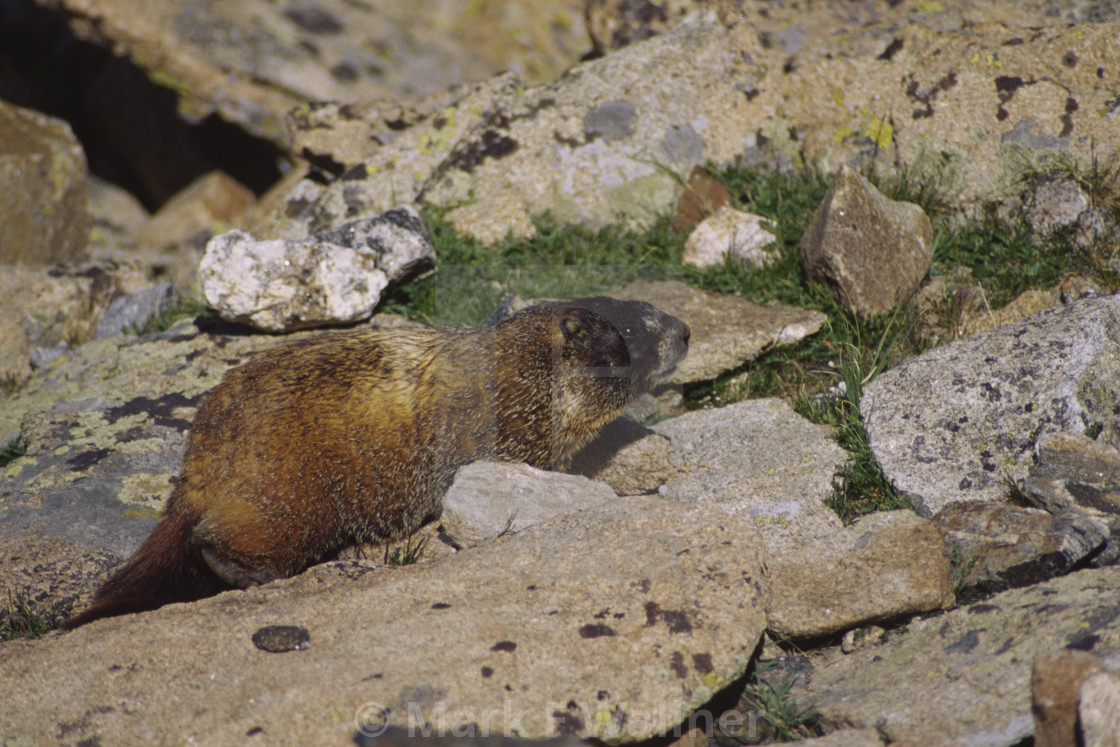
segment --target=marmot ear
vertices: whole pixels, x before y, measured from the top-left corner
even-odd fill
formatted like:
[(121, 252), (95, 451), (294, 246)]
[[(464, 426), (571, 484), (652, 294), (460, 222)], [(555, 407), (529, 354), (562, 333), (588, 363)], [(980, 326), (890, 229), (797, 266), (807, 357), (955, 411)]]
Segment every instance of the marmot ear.
[(585, 310), (577, 308), (564, 308), (560, 317), (560, 329), (566, 341), (582, 341), (588, 335), (588, 327), (584, 322), (584, 317), (587, 313)]

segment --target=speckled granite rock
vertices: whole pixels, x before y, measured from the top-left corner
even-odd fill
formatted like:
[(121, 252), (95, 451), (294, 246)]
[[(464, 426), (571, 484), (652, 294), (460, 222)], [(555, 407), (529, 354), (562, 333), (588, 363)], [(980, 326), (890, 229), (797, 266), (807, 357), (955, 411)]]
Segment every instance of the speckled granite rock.
[(186, 5), (170, 0), (43, 0), (42, 5), (60, 7), (68, 14), (76, 34), (123, 53), (180, 96), (179, 107), (195, 122), (213, 112), (254, 134), (284, 144), (283, 118), (289, 109), (310, 100), (416, 99), (455, 84), (483, 79), (509, 68), (534, 81), (550, 78), (575, 61), (587, 46), (578, 2), (535, 3), (522, 0), (468, 4), (423, 0), (406, 4), (385, 0), (354, 3), (338, 0), (279, 5), (263, 0), (232, 3), (204, 0)]
[(1084, 300), (1044, 311), (1027, 319), (936, 348), (878, 376), (864, 390), (861, 408), (872, 452), (886, 475), (900, 491), (912, 499), (917, 511), (929, 516), (954, 501), (1003, 501), (1008, 495), (1007, 479), (1022, 481), (1032, 465), (1036, 446), (1045, 435), (1056, 433), (1082, 434), (1089, 423), (1100, 422), (1112, 414), (1120, 397), (1120, 296)]
[[(101, 621), (49, 640), (8, 642), (3, 645), (0, 727), (6, 738), (52, 740), (64, 729), (69, 738), (121, 742), (137, 737), (235, 743), (251, 733), (315, 744), (347, 744), (360, 729), (385, 722), (401, 728), (427, 721), (440, 730), (485, 721), (494, 732), (536, 738), (557, 734), (561, 724), (578, 737), (596, 736), (625, 744), (671, 730), (686, 714), (743, 673), (765, 626), (758, 540), (747, 520), (650, 499), (630, 499), (630, 503), (587, 512), (508, 536), (442, 560), (399, 568), (376, 568), (354, 563), (328, 563), (294, 579), (144, 614)], [(310, 648), (276, 655), (256, 649), (250, 637), (264, 625), (299, 625), (309, 630)]]
[(926, 619), (917, 619), (887, 634), (886, 640), (844, 655), (836, 646), (809, 655), (812, 671), (805, 684), (796, 684), (790, 692), (794, 702), (818, 709), (826, 726), (877, 728), (891, 742), (903, 740), (916, 744), (1015, 745), (1034, 731), (1031, 707), (1031, 668), (1036, 656), (1068, 647), (1114, 659), (1120, 647), (1120, 568), (1082, 571), (1032, 587), (1005, 592), (975, 604)]

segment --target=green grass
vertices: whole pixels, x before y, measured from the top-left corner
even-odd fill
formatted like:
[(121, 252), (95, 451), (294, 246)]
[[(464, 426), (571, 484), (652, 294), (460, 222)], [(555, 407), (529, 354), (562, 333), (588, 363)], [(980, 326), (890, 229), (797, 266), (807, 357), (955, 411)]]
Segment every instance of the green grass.
[(70, 615), (76, 596), (66, 597), (57, 601), (45, 612), (36, 610), (23, 595), (13, 595), (9, 591), (7, 608), (0, 611), (0, 642), (20, 638), (37, 638), (59, 628), (63, 621)]
[(138, 336), (166, 331), (177, 322), (184, 319), (191, 319), (201, 316), (214, 315), (214, 311), (204, 302), (195, 298), (180, 298), (174, 303), (164, 308), (144, 324), (127, 331)]
[(26, 444), (21, 436), (13, 439), (5, 446), (0, 449), (0, 468), (5, 467), (13, 461), (26, 453)]
[[(796, 678), (791, 676), (776, 684), (768, 677), (763, 676), (777, 663), (772, 660), (758, 661), (754, 672), (745, 687), (736, 710), (754, 714), (756, 725), (764, 726), (766, 732), (763, 736), (767, 742), (780, 742), (797, 741), (821, 735), (819, 726), (820, 716), (813, 709), (799, 705), (789, 695)], [(761, 735), (748, 735), (757, 738)]]
[(614, 226), (596, 230), (579, 227), (561, 227), (545, 215), (535, 221), (537, 235), (531, 239), (508, 239), (489, 249), (474, 239), (461, 236), (441, 219), (445, 210), (429, 206), (421, 213), (436, 252), (439, 270), (431, 276), (391, 290), (378, 310), (400, 313), (429, 324), (453, 326), (480, 324), (504, 296), (513, 292), (524, 298), (560, 298), (602, 293), (617, 285), (639, 278), (664, 279), (683, 276), (679, 263), (685, 239), (669, 230), (667, 217), (645, 232), (637, 233)]
[(427, 547), (428, 537), (419, 537), (412, 535), (406, 539), (403, 545), (399, 545), (390, 549), (386, 545), (385, 564), (391, 566), (401, 567), (418, 563)]

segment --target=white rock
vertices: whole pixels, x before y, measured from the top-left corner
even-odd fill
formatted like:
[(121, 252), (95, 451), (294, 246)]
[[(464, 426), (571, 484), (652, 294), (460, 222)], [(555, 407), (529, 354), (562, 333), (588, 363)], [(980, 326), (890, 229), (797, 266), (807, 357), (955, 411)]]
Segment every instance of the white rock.
[(739, 211), (725, 205), (697, 226), (686, 242), (683, 261), (700, 268), (722, 265), (727, 255), (758, 266), (770, 264), (778, 258), (774, 251), (768, 251), (764, 248), (776, 240), (776, 236), (761, 226), (764, 217)]
[(305, 240), (257, 240), (244, 231), (235, 231), (211, 238), (199, 268), (206, 301), (225, 319), (252, 325), (270, 332), (358, 321), (371, 315), (388, 283), (412, 274), (418, 267), (434, 266), (434, 250), (414, 208), (403, 208), (387, 212), (375, 218), (355, 221)]
[(1115, 747), (1120, 744), (1120, 678), (1110, 672), (1098, 672), (1085, 680), (1081, 685), (1079, 693), (1078, 716), (1082, 732), (1082, 743), (1088, 747)]
[(534, 525), (572, 513), (614, 502), (616, 495), (610, 487), (586, 477), (542, 470), (519, 463), (482, 461), (467, 465), (459, 470), (444, 499), (444, 509), (441, 518), (442, 531), (459, 547), (469, 547), (507, 532), (517, 532)]
[(326, 242), (278, 240), (258, 241), (244, 231), (234, 231), (211, 239), (200, 266), (200, 274), (206, 299), (224, 319), (246, 323), (268, 331), (282, 331), (336, 322), (356, 321), (371, 314), (389, 278), (369, 258)]

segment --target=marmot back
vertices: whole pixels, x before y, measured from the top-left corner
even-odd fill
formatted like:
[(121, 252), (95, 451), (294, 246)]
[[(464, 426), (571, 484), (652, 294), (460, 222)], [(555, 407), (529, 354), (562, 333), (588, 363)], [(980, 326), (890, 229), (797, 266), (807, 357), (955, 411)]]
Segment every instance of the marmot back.
[(442, 498), (459, 467), (483, 458), (523, 461), (540, 468), (561, 469), (601, 428), (678, 364), (687, 352), (688, 326), (647, 303), (595, 297), (528, 308), (488, 329), (369, 329), (331, 333), (278, 345), (229, 372), (201, 406), (192, 426), (182, 473), (159, 526), (121, 570), (96, 593), (91, 607), (65, 624), (69, 628), (103, 617), (201, 598), (226, 588), (243, 588), (295, 574), (353, 544), (404, 537), (440, 514)]

